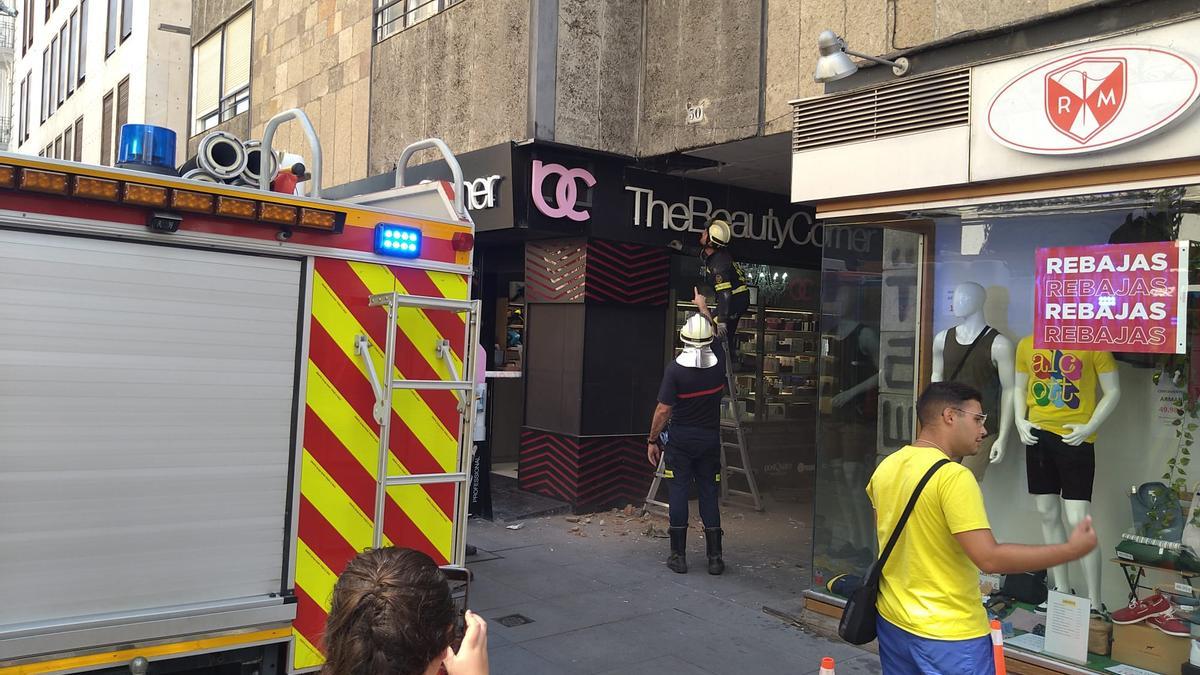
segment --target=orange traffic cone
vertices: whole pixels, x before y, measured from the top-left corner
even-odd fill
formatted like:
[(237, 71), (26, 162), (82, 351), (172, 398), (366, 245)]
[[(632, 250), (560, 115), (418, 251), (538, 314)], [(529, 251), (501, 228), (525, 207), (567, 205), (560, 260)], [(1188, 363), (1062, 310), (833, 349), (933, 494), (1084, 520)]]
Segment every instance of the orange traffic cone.
[(833, 659), (829, 657), (824, 657), (822, 660), (820, 669), (818, 675), (835, 675), (834, 667), (835, 663)]
[(996, 675), (1006, 675), (1006, 665), (1005, 661), (1001, 623), (997, 620), (992, 620), (990, 623)]

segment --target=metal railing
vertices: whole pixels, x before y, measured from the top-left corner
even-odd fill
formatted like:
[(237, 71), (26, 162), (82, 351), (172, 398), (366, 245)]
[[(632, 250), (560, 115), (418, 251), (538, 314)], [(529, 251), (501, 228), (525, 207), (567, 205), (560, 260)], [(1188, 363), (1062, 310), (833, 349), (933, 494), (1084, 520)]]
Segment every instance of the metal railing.
[(10, 50), (14, 48), (15, 30), (15, 23), (12, 18), (4, 15), (0, 15), (0, 50), (6, 49)]

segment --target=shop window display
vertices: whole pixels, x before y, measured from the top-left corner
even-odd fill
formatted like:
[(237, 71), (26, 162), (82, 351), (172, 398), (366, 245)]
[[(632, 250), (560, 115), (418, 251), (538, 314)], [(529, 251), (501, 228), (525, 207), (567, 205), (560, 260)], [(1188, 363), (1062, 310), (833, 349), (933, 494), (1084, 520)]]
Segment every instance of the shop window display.
[[(981, 599), (1010, 624), (1014, 648), (1037, 649), (1038, 640), (1020, 641), (1021, 634), (1046, 631), (1045, 593), (1056, 590), (1086, 601), (1093, 610), (1087, 667), (1101, 671), (1122, 662), (1160, 672), (1178, 672), (1180, 666), (1145, 660), (1150, 652), (1187, 656), (1190, 634), (1200, 635), (1200, 594), (1190, 588), (1200, 571), (1193, 546), (1200, 546), (1200, 515), (1191, 506), (1200, 473), (1189, 472), (1194, 434), (1200, 430), (1194, 403), (1200, 378), (1192, 374), (1196, 295), (1175, 304), (1177, 282), (1150, 291), (1165, 300), (1146, 320), (1185, 322), (1190, 338), (1180, 354), (1172, 344), (1148, 354), (1161, 335), (1140, 330), (1138, 310), (1124, 301), (1139, 277), (1136, 256), (1125, 258), (1121, 245), (1200, 240), (1200, 187), (1193, 186), (965, 206), (826, 223), (822, 280), (820, 384), (813, 570), (814, 591), (830, 596), (842, 595), (877, 555), (873, 516), (864, 488), (877, 462), (913, 437), (911, 405), (924, 383), (941, 380), (965, 381), (983, 392), (988, 434), (977, 456), (965, 462), (979, 481), (997, 540), (1035, 544), (1063, 542), (1075, 524), (1090, 514), (1100, 539), (1100, 548), (1082, 560), (1037, 574), (1000, 578), (981, 575)], [(1095, 247), (1098, 257), (1113, 251), (1114, 286), (1088, 295), (1087, 287), (1039, 285), (1039, 254), (1047, 280), (1046, 260), (1063, 247)], [(1110, 312), (1104, 331), (1079, 333), (1101, 346), (1062, 346), (1077, 333), (1042, 329), (1065, 312)], [(1178, 279), (1179, 260), (1169, 258), (1164, 274)], [(1185, 244), (1191, 268), (1196, 268), (1200, 250)]]

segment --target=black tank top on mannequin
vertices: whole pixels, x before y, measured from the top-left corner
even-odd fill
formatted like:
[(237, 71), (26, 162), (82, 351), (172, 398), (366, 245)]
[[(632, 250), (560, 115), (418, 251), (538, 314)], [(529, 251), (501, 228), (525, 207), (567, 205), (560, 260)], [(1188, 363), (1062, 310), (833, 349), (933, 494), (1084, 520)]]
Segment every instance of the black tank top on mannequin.
[(967, 384), (979, 390), (982, 395), (982, 411), (988, 415), (986, 426), (989, 435), (998, 433), (999, 423), (999, 404), (1001, 389), (998, 373), (992, 359), (992, 350), (994, 339), (1000, 333), (986, 325), (978, 343), (968, 356), (967, 352), (970, 346), (960, 344), (956, 336), (957, 326), (947, 330), (943, 350), (942, 375), (943, 379)]

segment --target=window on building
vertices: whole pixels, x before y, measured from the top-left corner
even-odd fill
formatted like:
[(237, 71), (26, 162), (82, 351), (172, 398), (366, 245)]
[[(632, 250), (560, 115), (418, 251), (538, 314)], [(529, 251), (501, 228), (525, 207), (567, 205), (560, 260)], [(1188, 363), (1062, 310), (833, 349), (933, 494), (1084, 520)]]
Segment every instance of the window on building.
[(59, 106), (65, 100), (68, 89), (68, 63), (70, 60), (69, 29), (69, 24), (65, 22), (60, 30), (58, 44), (59, 53), (58, 64), (58, 81), (57, 94)]
[(55, 139), (53, 153), (53, 157), (57, 159), (62, 159), (63, 155), (63, 137), (60, 135)]
[(113, 138), (113, 93), (110, 92), (103, 97), (102, 108), (101, 147), (101, 152), (100, 163), (109, 166), (113, 164), (112, 154)]
[(251, 38), (251, 15), (249, 11), (245, 11), (232, 19), (196, 46), (193, 52), (193, 91), (192, 96), (193, 134), (200, 133), (249, 109), (250, 48)]
[(122, 0), (122, 8), (121, 12), (122, 16), (121, 25), (121, 40), (122, 42), (131, 35), (133, 28), (133, 0)]
[(18, 125), (17, 135), (18, 143), (26, 141), (26, 129), (27, 93), (28, 77), (27, 75), (19, 85), (19, 98), (17, 127)]
[(79, 23), (80, 27), (78, 33), (80, 37), (79, 42), (77, 73), (77, 82), (81, 83), (85, 80), (86, 68), (86, 56), (87, 52), (88, 0), (81, 0), (79, 11)]
[(56, 112), (59, 100), (57, 95), (58, 89), (58, 64), (59, 52), (57, 35), (52, 40), (49, 49), (50, 57), (49, 69), (46, 75), (49, 85), (48, 95), (49, 103), (49, 107), (48, 116), (52, 116)]
[(48, 117), (49, 87), (49, 66), (50, 62), (49, 51), (49, 47), (43, 51), (40, 75), (41, 91), (41, 111), (40, 120), (43, 124)]
[(31, 45), (32, 23), (32, 16), (35, 6), (35, 2), (22, 0), (20, 12), (22, 36), (21, 43), (21, 57), (25, 55)]
[(52, 10), (56, 10), (59, 6), (60, 2), (59, 0), (52, 0), (51, 6)]
[(51, 0), (45, 0), (44, 15), (44, 22), (48, 22), (50, 17), (51, 11)]
[(62, 139), (63, 139), (63, 153), (60, 159), (68, 160), (72, 160), (74, 156), (74, 135), (72, 127), (68, 127), (64, 132)]
[(118, 84), (115, 105), (116, 113), (115, 136), (114, 134), (115, 142), (119, 142), (121, 128), (129, 122), (128, 116), (129, 106), (129, 79), (127, 77)]
[(112, 54), (117, 49), (117, 36), (119, 16), (119, 4), (122, 0), (108, 0), (107, 15), (106, 42), (106, 57)]
[(82, 162), (83, 128), (83, 117), (81, 117), (76, 120), (73, 127), (74, 143), (74, 151), (73, 160), (77, 162)]
[(79, 14), (77, 10), (71, 14), (69, 25), (69, 32), (68, 67), (67, 85), (68, 95), (74, 92), (77, 82), (77, 66), (81, 49), (79, 38)]
[(379, 42), (407, 28), (427, 19), (457, 3), (462, 0), (375, 0), (375, 41)]

